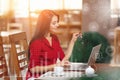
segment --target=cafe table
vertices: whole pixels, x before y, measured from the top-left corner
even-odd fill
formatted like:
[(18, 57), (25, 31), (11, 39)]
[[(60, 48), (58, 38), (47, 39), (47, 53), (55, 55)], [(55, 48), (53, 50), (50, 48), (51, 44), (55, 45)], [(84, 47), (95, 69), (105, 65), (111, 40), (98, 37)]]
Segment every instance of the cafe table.
[(81, 72), (73, 71), (65, 71), (63, 75), (56, 75), (51, 71), (48, 72), (36, 79), (33, 80), (70, 80), (71, 78), (75, 78), (83, 76), (82, 75), (82, 73)]
[(64, 75), (62, 75), (58, 76), (54, 75), (53, 71), (46, 72), (46, 73), (41, 76), (37, 78), (29, 79), (32, 80), (120, 80), (120, 66), (117, 65), (116, 67), (116, 65), (106, 64), (101, 63), (103, 64), (98, 63), (100, 64), (95, 64), (95, 71), (96, 69), (95, 75), (94, 75), (90, 77), (89, 77), (85, 75), (85, 71), (83, 70), (68, 70), (64, 71)]

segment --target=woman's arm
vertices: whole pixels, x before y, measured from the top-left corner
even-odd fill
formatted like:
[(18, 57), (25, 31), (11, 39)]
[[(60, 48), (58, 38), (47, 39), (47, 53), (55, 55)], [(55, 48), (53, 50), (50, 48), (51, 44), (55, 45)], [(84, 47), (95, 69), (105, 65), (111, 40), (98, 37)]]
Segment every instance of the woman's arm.
[(70, 57), (71, 56), (74, 44), (77, 39), (77, 37), (83, 35), (79, 32), (77, 33), (73, 33), (73, 36), (69, 44), (68, 48), (66, 52), (66, 54), (63, 60), (64, 61), (68, 60)]
[(59, 65), (60, 66), (64, 66), (62, 62), (54, 64), (51, 65), (43, 66), (36, 66), (30, 69), (31, 73), (45, 73), (43, 72), (53, 71), (54, 67)]
[(66, 52), (66, 54), (63, 60), (64, 61), (65, 59), (65, 61), (69, 59), (72, 53), (73, 45), (74, 47), (74, 42), (71, 40), (69, 44), (68, 48)]
[(55, 64), (51, 64), (53, 65), (43, 66), (36, 66), (30, 69), (31, 73), (42, 73), (53, 70), (53, 68), (57, 65)]

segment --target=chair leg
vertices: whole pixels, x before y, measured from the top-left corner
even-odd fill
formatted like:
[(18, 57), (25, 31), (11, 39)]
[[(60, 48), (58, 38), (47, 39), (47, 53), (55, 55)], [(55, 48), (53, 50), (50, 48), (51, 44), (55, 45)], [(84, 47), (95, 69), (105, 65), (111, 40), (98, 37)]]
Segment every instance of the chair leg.
[(9, 67), (10, 75), (15, 75), (14, 65), (11, 65), (14, 63), (12, 61), (15, 59), (11, 56), (13, 55), (9, 55)]

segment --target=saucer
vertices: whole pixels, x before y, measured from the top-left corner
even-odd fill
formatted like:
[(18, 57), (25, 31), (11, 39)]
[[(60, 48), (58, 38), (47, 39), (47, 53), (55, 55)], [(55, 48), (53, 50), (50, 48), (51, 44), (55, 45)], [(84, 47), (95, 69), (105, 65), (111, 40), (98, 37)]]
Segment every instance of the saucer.
[(52, 75), (55, 76), (63, 76), (64, 74), (64, 72), (60, 73), (57, 73), (57, 74), (53, 72)]

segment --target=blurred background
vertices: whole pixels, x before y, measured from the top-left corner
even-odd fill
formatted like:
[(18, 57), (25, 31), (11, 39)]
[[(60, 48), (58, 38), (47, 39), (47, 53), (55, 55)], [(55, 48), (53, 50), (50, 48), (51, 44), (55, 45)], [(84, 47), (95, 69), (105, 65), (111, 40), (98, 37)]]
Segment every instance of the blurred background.
[[(96, 31), (102, 34), (109, 40), (111, 44), (113, 44), (114, 38), (114, 29), (119, 26), (120, 26), (120, 0), (0, 0), (0, 35), (4, 36), (5, 37), (4, 42), (7, 42), (6, 36), (10, 35), (9, 34), (21, 31), (25, 31), (27, 34), (28, 42), (31, 39), (34, 32), (35, 27), (37, 19), (38, 16), (41, 11), (42, 10), (47, 9), (51, 9), (56, 11), (60, 16), (60, 20), (59, 25), (60, 23), (59, 29), (57, 33), (57, 35), (60, 40), (61, 45), (63, 49), (67, 48), (67, 47), (72, 35), (72, 33), (80, 31), (80, 32), (95, 31)], [(10, 27), (13, 26), (15, 27)]]

